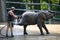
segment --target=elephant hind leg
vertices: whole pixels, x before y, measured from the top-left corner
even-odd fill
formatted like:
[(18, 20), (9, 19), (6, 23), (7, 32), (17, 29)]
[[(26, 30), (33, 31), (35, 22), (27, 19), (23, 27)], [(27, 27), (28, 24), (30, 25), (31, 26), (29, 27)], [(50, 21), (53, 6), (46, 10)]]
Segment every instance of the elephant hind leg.
[(24, 35), (27, 35), (26, 29), (27, 27), (27, 25), (24, 25)]

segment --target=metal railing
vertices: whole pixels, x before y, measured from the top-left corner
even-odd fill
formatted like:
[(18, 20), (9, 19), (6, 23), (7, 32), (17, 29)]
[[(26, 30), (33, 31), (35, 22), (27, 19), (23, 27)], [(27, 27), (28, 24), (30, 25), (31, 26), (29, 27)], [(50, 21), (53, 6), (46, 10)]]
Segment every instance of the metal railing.
[[(6, 3), (10, 3), (17, 4), (25, 4), (26, 5), (26, 9), (15, 9), (17, 10), (21, 10), (25, 11), (30, 9), (27, 9), (29, 4), (32, 5), (47, 5), (48, 6), (48, 10), (50, 10), (50, 6), (60, 6), (60, 5), (54, 4), (47, 4), (43, 3), (45, 4), (41, 3), (34, 3), (22, 2), (12, 2), (6, 1)], [(59, 11), (53, 11), (56, 12), (60, 13)], [(34, 10), (37, 11), (41, 11), (39, 10)], [(9, 9), (8, 7), (7, 9)]]
[[(26, 9), (14, 9), (16, 10), (20, 10), (25, 11), (29, 10), (28, 7), (28, 5), (47, 5), (48, 7), (48, 9), (46, 9), (52, 11), (50, 7), (51, 6), (59, 6), (60, 8), (60, 5), (54, 4), (48, 4), (38, 3), (34, 3), (22, 2), (12, 2), (6, 1), (6, 3), (10, 3), (17, 4), (25, 4), (26, 5)], [(60, 15), (60, 12), (58, 11), (54, 11), (52, 12), (59, 13)], [(31, 10), (34, 11), (42, 11), (40, 10)], [(60, 21), (60, 18), (53, 18), (58, 20), (59, 19)], [(51, 23), (51, 18), (49, 21), (50, 25)], [(9, 9), (11, 8), (6, 8)], [(47, 10), (42, 10), (45, 11)]]

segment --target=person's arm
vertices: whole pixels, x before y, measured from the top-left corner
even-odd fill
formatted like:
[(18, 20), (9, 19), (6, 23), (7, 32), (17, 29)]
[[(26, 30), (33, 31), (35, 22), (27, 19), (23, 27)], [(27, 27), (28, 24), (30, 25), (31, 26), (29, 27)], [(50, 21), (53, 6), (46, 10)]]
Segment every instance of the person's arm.
[(14, 18), (18, 18), (14, 13), (10, 11), (10, 15), (14, 17)]

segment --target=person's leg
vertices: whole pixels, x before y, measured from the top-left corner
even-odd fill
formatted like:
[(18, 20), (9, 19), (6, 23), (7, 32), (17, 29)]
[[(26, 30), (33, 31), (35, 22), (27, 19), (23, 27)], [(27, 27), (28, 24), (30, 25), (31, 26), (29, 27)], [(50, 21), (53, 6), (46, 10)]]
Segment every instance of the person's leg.
[(10, 23), (10, 27), (11, 33), (11, 37), (14, 37), (13, 32), (13, 25), (14, 24)]
[(10, 24), (11, 23), (7, 22), (6, 34), (6, 37), (8, 37), (8, 32), (10, 25)]

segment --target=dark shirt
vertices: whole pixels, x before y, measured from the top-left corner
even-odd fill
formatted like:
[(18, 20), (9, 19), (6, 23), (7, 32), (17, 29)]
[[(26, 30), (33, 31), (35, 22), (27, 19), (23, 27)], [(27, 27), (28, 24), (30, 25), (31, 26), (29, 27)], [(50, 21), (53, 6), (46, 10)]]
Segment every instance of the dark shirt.
[(11, 15), (10, 14), (8, 11), (8, 21), (13, 21), (14, 19), (15, 18)]

